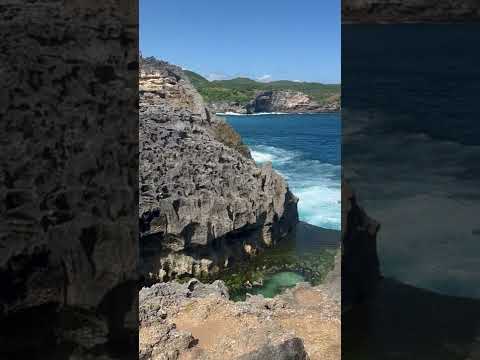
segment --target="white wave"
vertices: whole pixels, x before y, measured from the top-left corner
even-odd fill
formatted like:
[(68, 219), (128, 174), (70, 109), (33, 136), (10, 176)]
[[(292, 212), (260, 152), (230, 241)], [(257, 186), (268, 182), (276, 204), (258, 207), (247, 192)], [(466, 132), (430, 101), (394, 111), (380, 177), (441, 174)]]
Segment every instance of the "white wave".
[(285, 178), (294, 194), (299, 198), (298, 206), (300, 219), (314, 225), (331, 229), (340, 230), (341, 224), (341, 187), (340, 180), (341, 166), (322, 162), (318, 160), (310, 159), (305, 159), (300, 151), (294, 151), (272, 146), (262, 145), (255, 145), (251, 147), (251, 153), (254, 160), (260, 164), (267, 162), (271, 162), (275, 170)]
[(298, 207), (299, 209), (299, 215), (302, 220), (314, 225), (331, 229), (340, 230), (341, 224), (341, 192), (340, 187), (336, 187), (334, 181), (329, 184), (322, 184), (314, 186), (309, 186), (298, 188), (293, 185), (292, 190), (299, 199)]
[(257, 163), (261, 164), (266, 162), (270, 162), (279, 164), (287, 162), (291, 160), (299, 154), (295, 151), (291, 151), (276, 147), (262, 145), (252, 146), (251, 153), (253, 158)]
[(255, 162), (259, 163), (272, 162), (274, 158), (274, 157), (272, 154), (264, 153), (257, 151), (251, 151), (251, 154)]
[(260, 113), (247, 114), (253, 116), (272, 115), (287, 115), (291, 113), (279, 112), (258, 112)]
[(220, 112), (218, 113), (216, 113), (216, 115), (221, 116), (244, 116), (248, 114), (244, 114), (232, 112), (223, 112), (225, 113)]
[(293, 114), (295, 113), (276, 112), (264, 112), (249, 114), (240, 113), (230, 112), (218, 112), (220, 113), (216, 113), (216, 115), (221, 116), (253, 116), (272, 115), (288, 115)]

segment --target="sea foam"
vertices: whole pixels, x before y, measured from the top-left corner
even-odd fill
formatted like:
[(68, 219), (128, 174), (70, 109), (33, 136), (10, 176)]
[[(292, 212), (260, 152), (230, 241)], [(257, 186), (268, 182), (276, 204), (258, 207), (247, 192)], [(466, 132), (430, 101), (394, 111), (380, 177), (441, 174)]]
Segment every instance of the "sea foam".
[(294, 194), (299, 198), (298, 206), (300, 219), (311, 224), (330, 229), (340, 230), (341, 224), (341, 191), (340, 178), (341, 166), (322, 162), (315, 160), (308, 159), (299, 151), (294, 151), (272, 146), (261, 145), (251, 146), (252, 156), (257, 163), (261, 164), (267, 162), (272, 162), (273, 166), (288, 182), (289, 186)]
[(298, 152), (291, 151), (276, 147), (263, 145), (258, 145), (251, 148), (251, 153), (254, 160), (258, 163), (272, 162), (273, 163), (279, 164), (287, 162), (291, 160), (295, 157), (298, 156)]
[(218, 112), (220, 113), (216, 113), (216, 115), (221, 116), (253, 116), (272, 115), (288, 115), (292, 113), (276, 112), (262, 112), (250, 114), (239, 113), (231, 112)]

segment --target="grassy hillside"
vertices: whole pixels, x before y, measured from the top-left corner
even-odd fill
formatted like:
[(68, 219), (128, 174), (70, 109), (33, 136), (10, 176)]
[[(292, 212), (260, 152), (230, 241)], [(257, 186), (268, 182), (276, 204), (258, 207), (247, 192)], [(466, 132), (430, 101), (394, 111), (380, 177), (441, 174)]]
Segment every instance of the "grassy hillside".
[(308, 95), (321, 104), (340, 98), (340, 84), (325, 84), (309, 82), (297, 82), (285, 80), (276, 81), (265, 83), (246, 78), (237, 78), (229, 80), (224, 80), (210, 81), (198, 74), (190, 71), (184, 71), (190, 80), (207, 102), (237, 102), (241, 104), (245, 104), (254, 98), (256, 92), (267, 90), (290, 90), (301, 91)]

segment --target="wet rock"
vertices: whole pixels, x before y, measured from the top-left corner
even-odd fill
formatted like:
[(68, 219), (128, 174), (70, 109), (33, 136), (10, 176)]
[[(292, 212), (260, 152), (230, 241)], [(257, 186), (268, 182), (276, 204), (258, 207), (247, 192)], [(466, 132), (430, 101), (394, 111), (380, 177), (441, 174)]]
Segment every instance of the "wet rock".
[(263, 279), (260, 279), (253, 281), (252, 285), (255, 286), (263, 286)]

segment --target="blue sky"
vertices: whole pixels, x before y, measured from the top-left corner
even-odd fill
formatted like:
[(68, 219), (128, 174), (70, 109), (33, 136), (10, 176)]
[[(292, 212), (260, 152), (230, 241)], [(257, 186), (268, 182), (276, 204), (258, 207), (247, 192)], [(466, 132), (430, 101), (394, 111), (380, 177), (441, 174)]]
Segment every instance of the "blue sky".
[(339, 83), (341, 74), (340, 59), (340, 0), (176, 0), (140, 0), (140, 49), (144, 56), (154, 56), (199, 73), (211, 79), (229, 78), (239, 76), (268, 80), (278, 80), (282, 79)]

